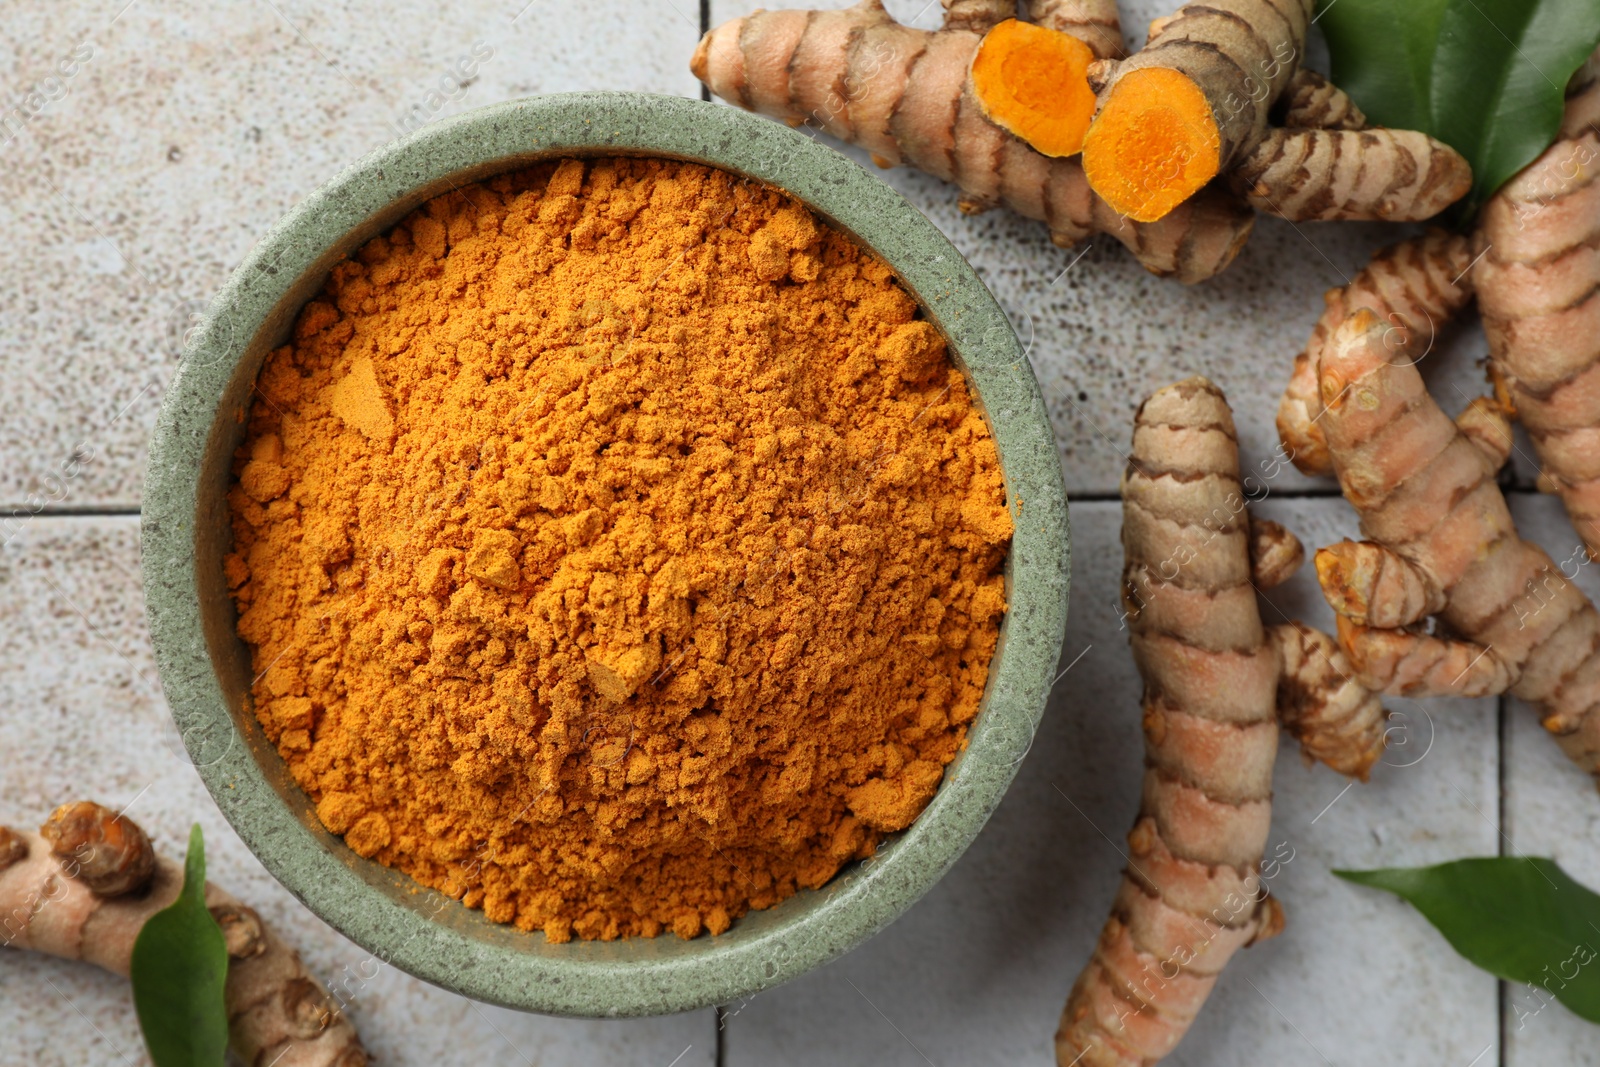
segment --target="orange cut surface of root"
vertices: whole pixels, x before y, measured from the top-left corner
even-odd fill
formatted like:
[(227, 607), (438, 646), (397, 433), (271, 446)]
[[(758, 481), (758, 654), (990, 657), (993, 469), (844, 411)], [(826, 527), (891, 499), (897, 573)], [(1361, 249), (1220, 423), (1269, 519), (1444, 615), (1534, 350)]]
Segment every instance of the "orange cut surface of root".
[(988, 118), (1050, 158), (1070, 156), (1080, 152), (1097, 103), (1086, 72), (1095, 55), (1086, 43), (1073, 35), (1009, 18), (995, 25), (984, 37), (972, 60), (972, 88)]
[(1189, 198), (1216, 175), (1220, 166), (1221, 141), (1218, 127), (1204, 93), (1186, 74), (1166, 68), (1152, 67), (1130, 71), (1116, 82), (1083, 141), (1083, 162), (1088, 182), (1095, 192), (1119, 213), (1141, 223), (1159, 220)]

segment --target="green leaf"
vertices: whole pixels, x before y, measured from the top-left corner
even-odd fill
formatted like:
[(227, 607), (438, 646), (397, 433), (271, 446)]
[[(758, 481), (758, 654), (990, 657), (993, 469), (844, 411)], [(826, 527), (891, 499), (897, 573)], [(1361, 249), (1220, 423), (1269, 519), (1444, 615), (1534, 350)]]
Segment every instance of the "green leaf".
[(1541, 987), (1586, 1020), (1600, 1023), (1600, 897), (1573, 879), (1552, 860), (1543, 858), (1489, 857), (1464, 859), (1431, 867), (1333, 871), (1341, 879), (1393, 892), (1413, 904), (1467, 960), (1502, 979)]
[(1566, 84), (1600, 41), (1600, 0), (1319, 0), (1318, 24), (1322, 26), (1330, 48), (1333, 81), (1351, 95), (1375, 125), (1423, 130), (1457, 149), (1473, 167), (1474, 186), (1456, 210), (1465, 221), (1503, 184), (1551, 144), (1560, 125)]
[(150, 918), (137, 936), (132, 953), (131, 975), (135, 1008), (154, 1067), (222, 1067), (229, 1038), (224, 994), (228, 958), (223, 933), (204, 903), (205, 871), (204, 842), (198, 823), (192, 828), (183, 887), (176, 901)]
[(1318, 22), (1329, 44), (1332, 80), (1355, 100), (1374, 125), (1427, 130), (1430, 124), (1432, 53), (1447, 0), (1412, 0), (1400, 5), (1388, 0), (1319, 0)]

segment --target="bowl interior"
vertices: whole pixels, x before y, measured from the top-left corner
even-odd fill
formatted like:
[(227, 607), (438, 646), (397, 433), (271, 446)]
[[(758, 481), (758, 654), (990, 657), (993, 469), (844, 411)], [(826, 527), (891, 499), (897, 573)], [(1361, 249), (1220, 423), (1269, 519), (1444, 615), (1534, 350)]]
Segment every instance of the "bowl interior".
[[(361, 985), (388, 964), (479, 999), (549, 1013), (596, 1016), (655, 1014), (734, 1000), (798, 975), (857, 944), (898, 915), (940, 877), (982, 827), (1030, 744), (1058, 657), (1065, 620), (1068, 561), (1066, 510), (1059, 460), (1037, 384), (1003, 314), (960, 255), (931, 224), (879, 180), (805, 135), (725, 107), (641, 94), (568, 94), (491, 106), (425, 129), (358, 162), (300, 205), (263, 238), (214, 302), (168, 392), (152, 445), (144, 511), (146, 590), (162, 681), (190, 754), (224, 813), (275, 876), (319, 915), (373, 953), (331, 984)], [(707, 163), (783, 188), (884, 257), (946, 336), (995, 437), (1017, 530), (1006, 564), (1008, 607), (981, 710), (969, 729), (968, 748), (948, 767), (941, 790), (912, 827), (887, 841), (873, 860), (849, 866), (825, 886), (741, 918), (722, 936), (557, 944), (497, 923), (392, 869), (361, 858), (326, 830), (256, 720), (250, 701), (252, 670), (221, 567), (231, 543), (226, 495), (257, 373), (268, 352), (286, 342), (298, 310), (320, 290), (333, 266), (431, 197), (553, 156), (656, 155)]]

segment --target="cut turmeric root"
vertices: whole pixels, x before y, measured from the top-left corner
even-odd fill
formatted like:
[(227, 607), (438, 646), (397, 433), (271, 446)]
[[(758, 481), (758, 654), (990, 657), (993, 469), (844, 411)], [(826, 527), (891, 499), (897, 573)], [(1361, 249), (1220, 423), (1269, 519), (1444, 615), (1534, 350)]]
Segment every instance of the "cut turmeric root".
[(1363, 779), (1384, 748), (1384, 713), (1376, 697), (1361, 687), (1330, 638), (1300, 624), (1263, 628), (1256, 602), (1256, 587), (1284, 580), (1304, 556), (1298, 541), (1279, 525), (1250, 519), (1239, 480), (1237, 443), (1231, 413), (1221, 392), (1201, 377), (1154, 392), (1138, 410), (1129, 466), (1123, 480), (1124, 603), (1134, 657), (1144, 681), (1145, 779), (1140, 813), (1129, 836), (1128, 869), (1093, 956), (1071, 991), (1055, 1040), (1061, 1067), (1145, 1067), (1169, 1053), (1181, 1040), (1229, 959), (1238, 949), (1274, 935), (1283, 927), (1283, 913), (1265, 885), (1261, 868), (1269, 828), (1271, 784), (1281, 718), (1310, 755)]
[[(129, 973), (134, 943), (146, 920), (175, 901), (184, 881), (183, 866), (156, 855), (147, 836), (132, 820), (91, 802), (79, 802), (59, 807), (36, 835), (0, 826), (0, 915), (5, 915), (1, 945), (85, 961), (125, 977)], [(210, 882), (205, 889), (206, 904), (222, 930), (230, 959), (225, 991), (231, 1046), (246, 1064), (285, 1067), (364, 1067), (370, 1061), (352, 1025), (291, 949), (252, 910)]]
[(1191, 78), (1179, 71), (1156, 66), (1129, 70), (1116, 81), (1084, 142), (1084, 167), (1090, 185), (1112, 208), (1141, 223), (1158, 221), (1206, 185), (1220, 171), (1224, 161), (1221, 134), (1205, 94)]
[(1091, 186), (1117, 210), (1141, 222), (1161, 218), (1254, 148), (1268, 130), (1268, 113), (1298, 68), (1311, 15), (1311, 0), (1214, 0), (1186, 5), (1156, 28), (1144, 49), (1120, 65), (1104, 91), (1102, 107), (1084, 144), (1085, 166)]
[(1025, 141), (1046, 157), (1062, 157), (1079, 153), (1097, 102), (1088, 81), (1087, 68), (1096, 57), (1086, 43), (1070, 34), (1009, 18), (993, 27), (980, 41), (972, 62), (971, 78), (974, 94), (990, 120)]
[[(763, 10), (716, 27), (701, 40), (690, 66), (719, 98), (795, 125), (809, 123), (867, 150), (882, 167), (907, 163), (959, 186), (964, 212), (1000, 205), (1048, 224), (1053, 241), (1065, 247), (1102, 232), (1119, 240), (1151, 272), (1197, 283), (1229, 265), (1249, 235), (1255, 209), (1293, 219), (1420, 219), (1432, 216), (1466, 191), (1471, 173), (1461, 156), (1440, 142), (1410, 131), (1368, 130), (1359, 109), (1325, 79), (1298, 69), (1311, 0), (1223, 0), (1189, 5), (1154, 23), (1146, 49), (1125, 59), (1114, 0), (1035, 0), (1027, 6), (1032, 21), (1018, 20), (1015, 0), (945, 0), (945, 27), (933, 33), (895, 23), (878, 0), (837, 11)], [(1282, 97), (1284, 129), (1270, 129), (1269, 116)]]
[[(1358, 109), (1322, 79), (1299, 81), (1298, 72), (1312, 10), (1311, 0), (1208, 0), (1183, 6), (1175, 15), (1156, 21), (1145, 49), (1117, 65), (1101, 94), (1101, 104), (1082, 145), (1085, 170), (1090, 186), (1115, 210), (1138, 222), (1156, 222), (1217, 178), (1223, 178), (1256, 209), (1293, 220), (1376, 219), (1411, 221), (1429, 218), (1466, 193), (1471, 183), (1470, 167), (1456, 151), (1416, 131), (1367, 129)], [(1292, 88), (1281, 129), (1270, 128), (1271, 112)]]
[[(1239, 197), (1224, 189), (1209, 189), (1153, 225), (1138, 224), (1122, 216), (1091, 191), (1079, 156), (1051, 157), (1011, 131), (1053, 130), (1045, 147), (1056, 150), (1071, 142), (1070, 128), (1039, 117), (1044, 93), (1036, 79), (1018, 93), (996, 89), (988, 94), (988, 112), (974, 85), (1010, 56), (1034, 80), (1040, 76), (1038, 51), (1025, 43), (1044, 39), (1079, 63), (1083, 54), (1053, 35), (1071, 32), (1099, 58), (1118, 53), (1121, 44), (1111, 0), (1050, 0), (1029, 5), (1036, 25), (1017, 23), (1004, 30), (974, 78), (974, 62), (985, 36), (1016, 14), (1009, 0), (952, 0), (944, 28), (933, 33), (897, 24), (876, 0), (837, 11), (765, 10), (715, 27), (700, 41), (690, 68), (716, 95), (738, 106), (797, 125), (808, 123), (867, 150), (881, 166), (909, 164), (959, 187), (962, 211), (973, 213), (999, 205), (1046, 224), (1055, 243), (1067, 247), (1102, 233), (1117, 239), (1151, 272), (1190, 283), (1210, 278), (1231, 263), (1247, 239), (1255, 216)], [(1088, 83), (1058, 91), (1081, 117)]]

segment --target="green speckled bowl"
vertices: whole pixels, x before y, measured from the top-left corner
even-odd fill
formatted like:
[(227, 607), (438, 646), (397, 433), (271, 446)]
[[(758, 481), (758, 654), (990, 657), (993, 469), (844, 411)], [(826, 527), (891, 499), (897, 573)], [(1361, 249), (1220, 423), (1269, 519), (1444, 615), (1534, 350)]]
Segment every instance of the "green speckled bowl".
[[(1038, 384), (1001, 309), (960, 254), (931, 223), (879, 179), (804, 134), (733, 109), (685, 99), (635, 94), (587, 93), (539, 97), (482, 108), (433, 125), (368, 155), (320, 188), (270, 229), (224, 286), (195, 333), (166, 395), (151, 444), (143, 508), (143, 563), (148, 615), (165, 692), (191, 756), (224, 815), (270, 871), (315, 913), (371, 952), (373, 960), (352, 972), (370, 978), (376, 960), (481, 1001), (554, 1014), (597, 1017), (661, 1014), (733, 1001), (791, 979), (852, 948), (895, 919), (939, 879), (974, 839), (1014, 776), (1044, 708), (1064, 633), (1069, 571), (1067, 510), (1059, 459)], [(394, 871), (361, 858), (324, 830), (251, 711), (249, 653), (239, 638), (221, 563), (230, 543), (226, 490), (254, 380), (267, 352), (286, 341), (297, 310), (320, 289), (332, 266), (425, 200), (451, 188), (555, 155), (649, 154), (704, 162), (781, 187), (877, 251), (925, 306), (974, 386), (997, 443), (1017, 527), (1007, 569), (1010, 608), (968, 748), (947, 770), (943, 786), (912, 827), (885, 844), (872, 861), (851, 865), (824, 887), (746, 916), (721, 936), (548, 944), (542, 935), (501, 926)]]

